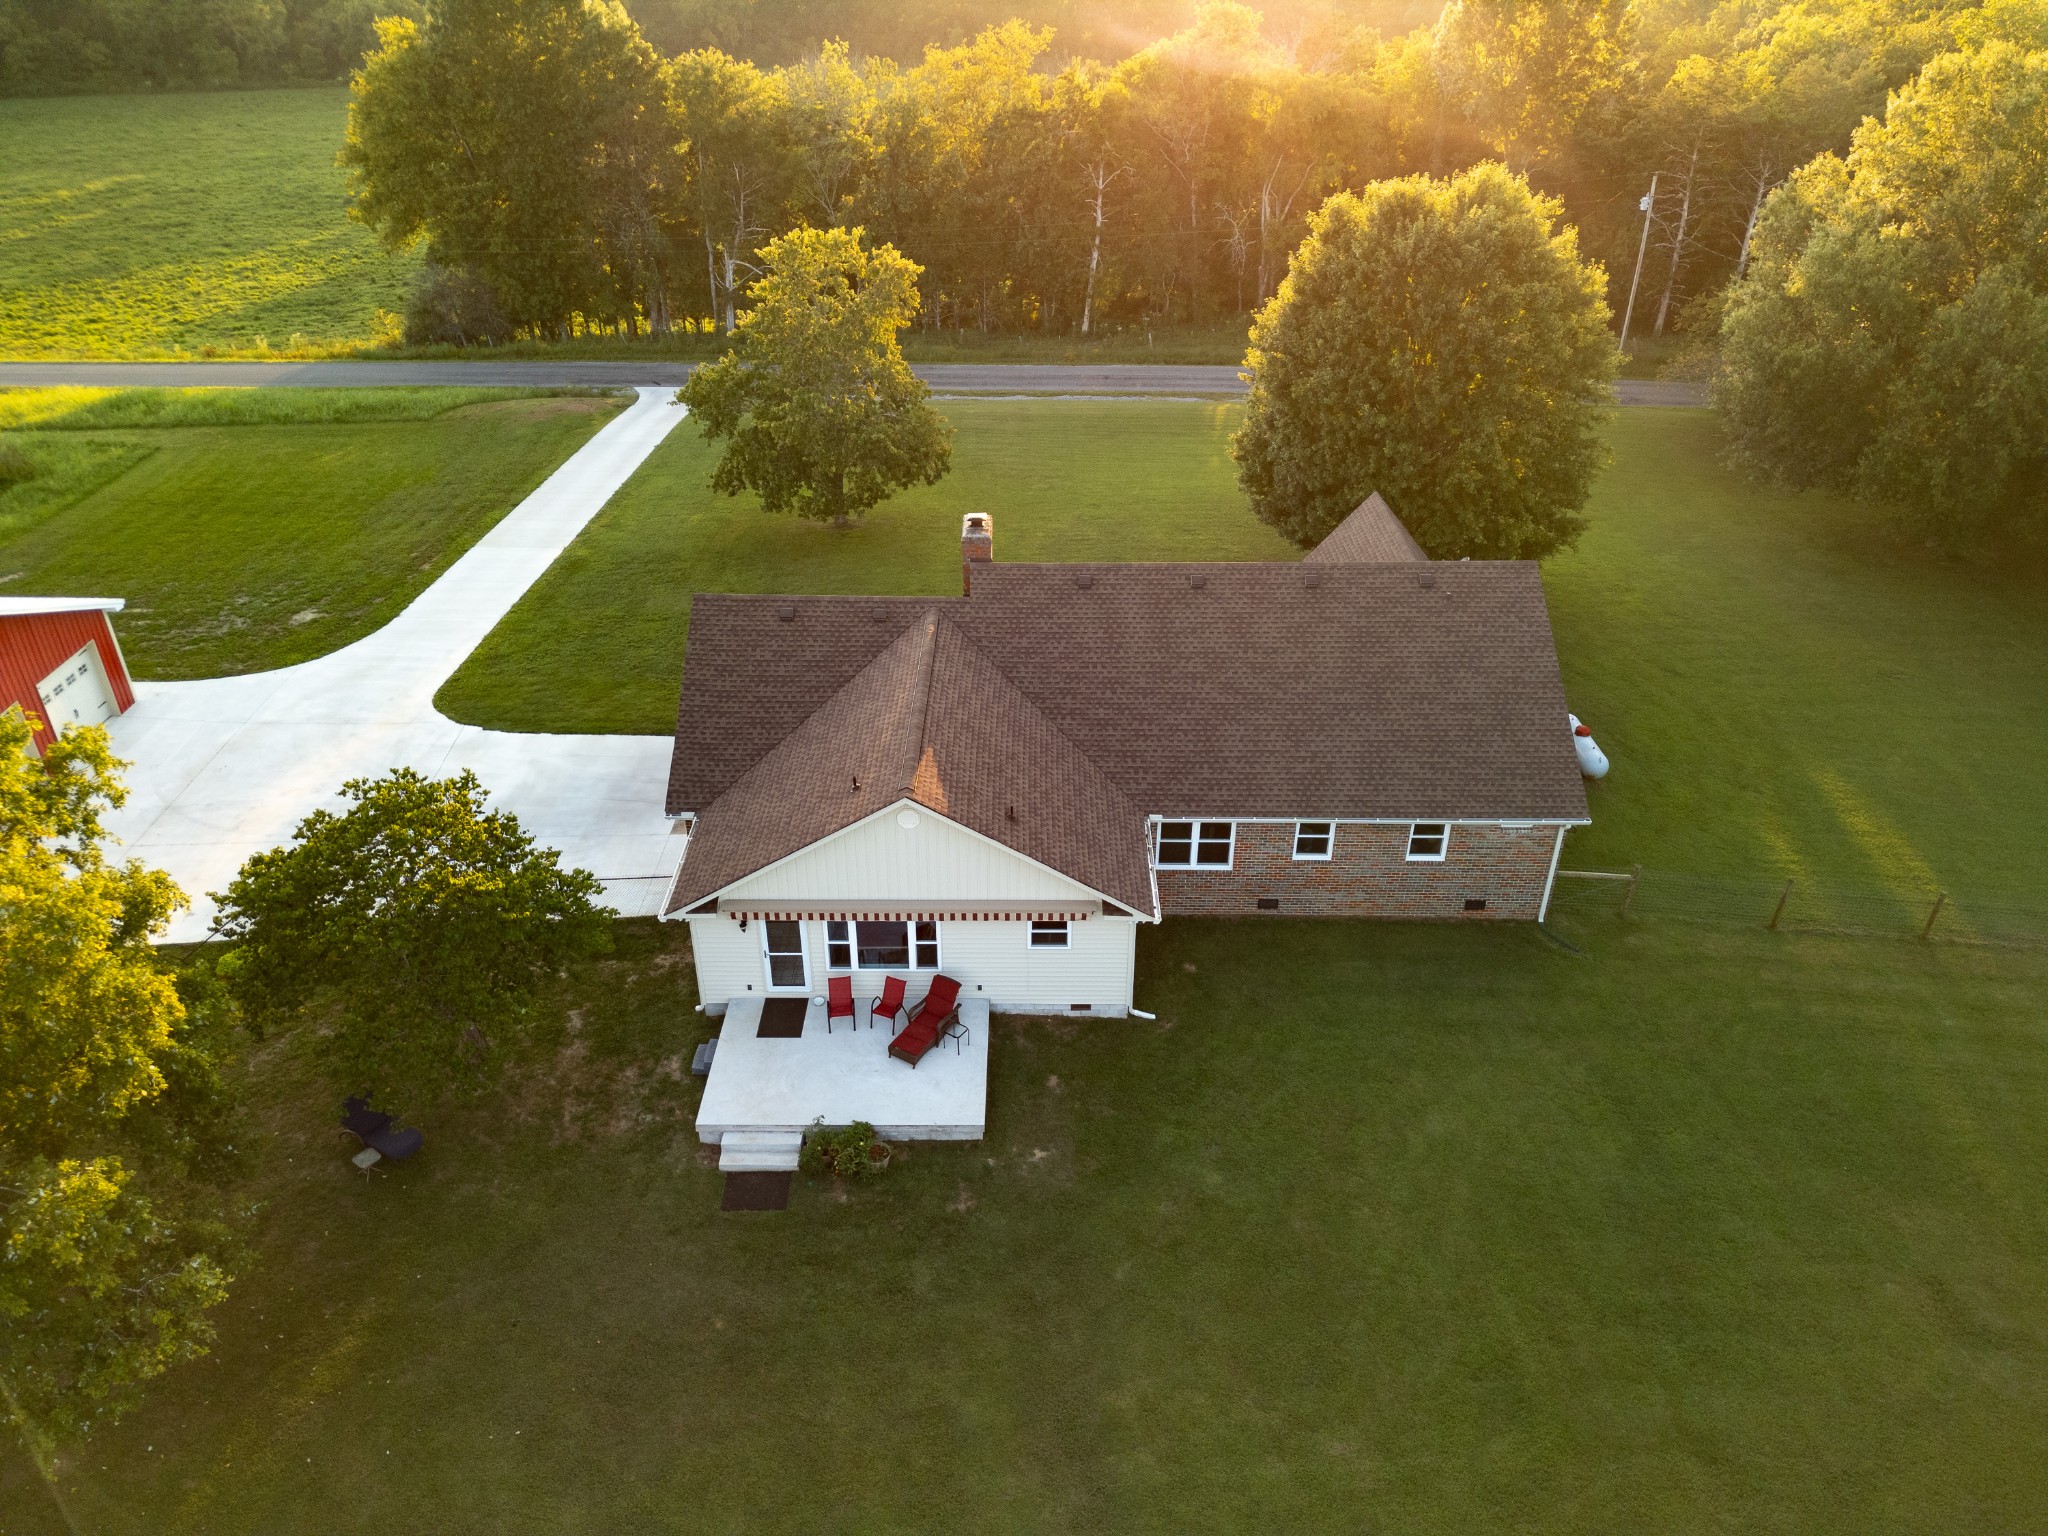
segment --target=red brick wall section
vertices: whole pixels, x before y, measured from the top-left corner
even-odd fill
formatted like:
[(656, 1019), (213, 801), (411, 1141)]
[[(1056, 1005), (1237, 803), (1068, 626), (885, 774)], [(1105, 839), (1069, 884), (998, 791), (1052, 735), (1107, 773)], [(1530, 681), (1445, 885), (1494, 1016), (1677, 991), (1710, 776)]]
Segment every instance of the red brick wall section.
[[(1511, 830), (1486, 824), (1453, 824), (1444, 862), (1408, 862), (1408, 826), (1343, 823), (1336, 826), (1332, 859), (1322, 862), (1293, 860), (1293, 823), (1238, 823), (1233, 867), (1230, 871), (1158, 870), (1158, 882), (1163, 915), (1357, 916), (1414, 920), (1534, 920), (1538, 917), (1559, 829), (1553, 825)], [(1486, 902), (1484, 910), (1467, 911), (1464, 903), (1477, 898)], [(1278, 909), (1261, 911), (1261, 899), (1278, 899)]]
[[(89, 609), (62, 613), (0, 616), (0, 712), (16, 705), (39, 720), (43, 711), (37, 685), (88, 641), (97, 642), (100, 661), (112, 688), (120, 713), (132, 707), (135, 698), (104, 612)], [(45, 750), (56, 738), (46, 725), (36, 733), (37, 751)]]

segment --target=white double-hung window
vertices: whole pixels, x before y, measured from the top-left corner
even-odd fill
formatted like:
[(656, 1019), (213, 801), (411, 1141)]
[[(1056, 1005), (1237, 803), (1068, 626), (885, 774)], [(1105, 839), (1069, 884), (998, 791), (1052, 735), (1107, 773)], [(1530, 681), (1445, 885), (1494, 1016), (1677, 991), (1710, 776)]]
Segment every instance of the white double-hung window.
[(1159, 824), (1155, 847), (1155, 866), (1162, 868), (1195, 868), (1228, 869), (1232, 867), (1234, 846), (1234, 823), (1220, 821), (1163, 821)]
[(834, 920), (827, 923), (828, 968), (832, 970), (939, 970), (938, 924), (930, 921), (854, 921)]
[(1297, 861), (1326, 861), (1331, 858), (1334, 824), (1327, 821), (1302, 821), (1295, 824), (1293, 858)]
[(1415, 823), (1411, 825), (1406, 858), (1412, 862), (1439, 862), (1445, 859), (1448, 837), (1448, 823)]

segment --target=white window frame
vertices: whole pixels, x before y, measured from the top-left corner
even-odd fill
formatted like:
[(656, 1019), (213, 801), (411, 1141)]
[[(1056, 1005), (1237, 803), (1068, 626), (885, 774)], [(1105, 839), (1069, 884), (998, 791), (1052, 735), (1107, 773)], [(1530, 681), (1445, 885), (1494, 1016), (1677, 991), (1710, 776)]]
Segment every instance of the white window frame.
[(1064, 950), (1071, 947), (1071, 924), (1064, 920), (1033, 920), (1028, 924), (1027, 947), (1033, 950)]
[[(1236, 822), (1175, 817), (1161, 818), (1156, 822), (1152, 841), (1153, 867), (1159, 869), (1211, 872), (1230, 872), (1234, 867)], [(1184, 824), (1190, 827), (1189, 862), (1166, 863), (1160, 860), (1160, 849), (1164, 829), (1167, 824)], [(1198, 860), (1203, 842), (1215, 842), (1214, 837), (1204, 838), (1204, 830), (1217, 827), (1227, 828), (1226, 858), (1224, 863), (1203, 863)]]
[[(859, 973), (882, 974), (900, 970), (912, 973), (937, 973), (943, 969), (940, 924), (934, 921), (900, 920), (906, 931), (907, 964), (900, 966), (892, 964), (868, 965), (862, 963), (861, 954), (862, 947), (859, 930), (863, 922), (882, 923), (899, 921), (890, 919), (850, 920), (848, 927), (852, 971)], [(929, 965), (919, 963), (919, 950), (929, 947), (933, 959)], [(932, 936), (928, 941), (921, 938), (918, 930), (929, 927)]]
[[(804, 923), (800, 920), (756, 918), (759, 931), (765, 990), (770, 993), (783, 994), (808, 993), (811, 987), (812, 969)], [(793, 953), (802, 961), (803, 976), (800, 985), (777, 984), (774, 979), (772, 958), (768, 943), (771, 922), (790, 921), (797, 931), (798, 949), (792, 952), (779, 952), (786, 956)]]
[[(1335, 821), (1296, 821), (1294, 825), (1293, 860), (1299, 862), (1328, 862), (1333, 857), (1336, 825)], [(1320, 853), (1304, 853), (1301, 847), (1304, 831), (1309, 828), (1320, 828), (1325, 850)]]
[[(853, 937), (851, 923), (846, 920), (828, 920), (826, 927), (826, 948), (828, 972), (850, 973), (853, 969)], [(834, 951), (843, 949), (847, 958), (843, 964), (834, 959)], [(833, 937), (836, 929), (839, 936)]]
[[(1409, 824), (1406, 858), (1406, 862), (1444, 862), (1447, 856), (1451, 826), (1449, 822), (1416, 822)], [(1416, 845), (1418, 838), (1431, 836), (1435, 838), (1437, 845), (1436, 852), (1417, 852)], [(1437, 829), (1434, 833), (1426, 832), (1427, 827)]]

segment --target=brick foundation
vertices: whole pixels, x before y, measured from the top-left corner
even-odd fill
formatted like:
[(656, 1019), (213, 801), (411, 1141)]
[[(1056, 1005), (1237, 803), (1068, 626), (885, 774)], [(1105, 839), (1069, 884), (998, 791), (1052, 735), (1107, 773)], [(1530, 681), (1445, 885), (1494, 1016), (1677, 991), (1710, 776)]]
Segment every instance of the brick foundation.
[[(1509, 830), (1493, 825), (1453, 824), (1444, 862), (1408, 862), (1408, 826), (1338, 823), (1330, 861), (1293, 860), (1294, 823), (1238, 823), (1233, 868), (1227, 871), (1161, 869), (1157, 873), (1162, 915), (1360, 916), (1410, 920), (1537, 919), (1560, 828), (1551, 825)], [(1466, 910), (1469, 900), (1484, 900), (1484, 910)], [(1277, 907), (1260, 908), (1260, 900), (1277, 901)]]

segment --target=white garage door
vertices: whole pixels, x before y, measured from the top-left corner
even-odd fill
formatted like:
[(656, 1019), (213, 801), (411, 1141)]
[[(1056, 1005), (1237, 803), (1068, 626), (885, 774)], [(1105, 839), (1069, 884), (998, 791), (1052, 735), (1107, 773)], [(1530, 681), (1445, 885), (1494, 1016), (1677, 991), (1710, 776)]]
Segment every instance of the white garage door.
[(94, 644), (89, 642), (39, 684), (39, 691), (49, 725), (59, 732), (74, 724), (100, 724), (117, 713), (114, 696)]

